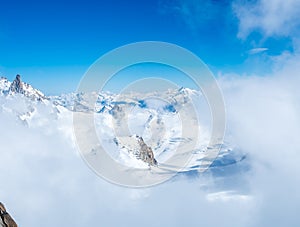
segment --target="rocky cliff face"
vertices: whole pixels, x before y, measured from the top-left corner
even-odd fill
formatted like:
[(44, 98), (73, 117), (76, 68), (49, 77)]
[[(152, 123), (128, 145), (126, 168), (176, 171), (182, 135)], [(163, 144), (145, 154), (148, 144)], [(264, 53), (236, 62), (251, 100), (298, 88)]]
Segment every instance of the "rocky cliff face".
[(138, 156), (137, 158), (142, 160), (150, 165), (154, 166), (157, 165), (157, 162), (155, 158), (154, 159), (154, 154), (151, 148), (152, 147), (147, 146), (147, 145), (144, 141), (142, 137), (137, 136), (138, 143), (140, 147)]
[(156, 159), (155, 158), (154, 153), (151, 147), (146, 144), (141, 136), (135, 135), (131, 135), (133, 136), (127, 136), (115, 138), (115, 142), (120, 149), (124, 149), (129, 153), (127, 154), (131, 155), (137, 159), (142, 161), (150, 166), (155, 166), (158, 164)]
[(23, 84), (21, 81), (21, 79), (20, 75), (17, 75), (15, 79), (12, 83), (9, 89), (9, 92), (14, 93), (19, 93), (23, 94), (24, 93)]
[(0, 226), (3, 227), (17, 227), (17, 225), (15, 221), (14, 221), (10, 215), (6, 210), (5, 206), (0, 202)]

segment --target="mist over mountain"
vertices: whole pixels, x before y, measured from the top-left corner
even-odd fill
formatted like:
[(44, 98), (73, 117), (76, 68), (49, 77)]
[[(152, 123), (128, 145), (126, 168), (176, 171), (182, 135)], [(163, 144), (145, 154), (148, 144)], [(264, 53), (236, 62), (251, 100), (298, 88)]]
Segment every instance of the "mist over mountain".
[[(184, 88), (160, 92), (161, 99), (137, 93), (119, 95), (106, 92), (85, 94), (72, 93), (49, 97), (42, 95), (41, 91), (29, 85), (25, 86), (18, 92), (10, 89), (13, 83), (2, 77), (0, 81), (1, 168), (1, 178), (6, 180), (0, 190), (1, 199), (10, 210), (17, 223), (26, 226), (53, 226), (58, 221), (64, 225), (81, 226), (100, 224), (111, 226), (121, 224), (113, 217), (117, 215), (131, 225), (135, 226), (137, 221), (142, 223), (152, 211), (157, 218), (156, 226), (194, 224), (199, 223), (199, 214), (204, 223), (214, 226), (232, 226), (233, 219), (237, 226), (263, 226), (263, 223), (269, 223), (274, 213), (280, 213), (293, 225), (299, 200), (288, 200), (298, 193), (299, 184), (296, 182), (299, 156), (296, 150), (295, 136), (289, 136), (289, 141), (282, 140), (289, 135), (297, 135), (298, 125), (297, 109), (293, 104), (298, 97), (289, 95), (294, 91), (293, 85), (281, 83), (281, 77), (267, 78), (236, 78), (232, 81), (227, 76), (218, 80), (222, 88), (227, 106), (227, 129), (224, 143), (218, 156), (206, 172), (199, 172), (203, 159), (203, 152), (207, 148), (207, 140), (210, 134), (209, 113), (205, 111), (204, 98), (201, 92)], [(121, 164), (138, 168), (149, 168), (147, 163), (141, 160), (137, 154), (139, 147), (137, 136), (142, 137), (146, 145), (152, 148), (155, 159), (162, 168), (165, 161), (180, 142), (187, 143), (192, 142), (187, 138), (181, 137), (178, 111), (192, 101), (199, 104), (195, 108), (199, 114), (199, 139), (190, 161), (177, 175), (167, 182), (152, 188), (138, 189), (123, 188), (106, 182), (96, 175), (81, 158), (73, 132), (72, 114), (76, 111), (82, 113), (93, 113), (95, 118), (95, 127), (99, 138), (109, 155)], [(121, 133), (116, 136), (114, 130), (125, 132), (121, 126), (124, 115), (128, 115), (129, 131), (130, 135)], [(24, 206), (31, 213), (39, 213), (35, 218), (24, 213)], [(217, 220), (209, 218), (212, 212), (219, 212)], [(79, 219), (74, 217), (74, 206), (80, 215)], [(91, 104), (91, 96), (96, 97), (98, 102)], [(153, 222), (148, 222), (144, 226), (153, 226)], [(49, 219), (49, 215), (56, 216), (55, 220)], [(179, 217), (173, 218), (174, 210)], [(282, 192), (286, 191), (289, 186), (288, 194)], [(150, 132), (156, 132), (154, 137)], [(275, 207), (268, 205), (276, 203)]]
[[(107, 149), (109, 154), (120, 163), (131, 165), (141, 158), (136, 155), (139, 149), (139, 145), (131, 145), (135, 143), (135, 136), (142, 139), (153, 149), (154, 157), (162, 163), (169, 157), (171, 157), (178, 146), (182, 143), (192, 143), (191, 138), (181, 137), (181, 124), (179, 118), (184, 116), (179, 116), (179, 111), (187, 107), (187, 103), (196, 102), (203, 98), (201, 92), (185, 88), (174, 90), (161, 91), (159, 94), (159, 99), (154, 98), (154, 94), (148, 93), (113, 94), (108, 92), (76, 93), (64, 94), (60, 96), (46, 96), (40, 91), (34, 88), (29, 84), (22, 82), (18, 74), (16, 78), (12, 83), (3, 77), (0, 80), (1, 108), (1, 112), (16, 117), (16, 122), (29, 128), (36, 127), (44, 127), (57, 121), (62, 118), (71, 117), (72, 112), (95, 113), (96, 125), (100, 140)], [(201, 162), (205, 159), (205, 152), (208, 148), (209, 136), (209, 125), (199, 125), (200, 134), (198, 144), (193, 151), (192, 158), (187, 166), (180, 171), (189, 173), (192, 172), (196, 173), (201, 166)], [(223, 144), (219, 158), (214, 162), (212, 166), (222, 166), (230, 165), (243, 160), (247, 156), (236, 151), (227, 144)], [(131, 132), (122, 133), (122, 128), (123, 121), (128, 121), (131, 128)], [(97, 95), (97, 100), (95, 104), (90, 103), (90, 98)], [(114, 130), (118, 130), (119, 136), (114, 134)], [(188, 122), (188, 120), (181, 119), (181, 121)], [(128, 115), (130, 118), (123, 118)], [(155, 135), (152, 134), (154, 129)], [(184, 114), (188, 117), (188, 113)], [(71, 131), (72, 126), (69, 125)], [(188, 109), (187, 112), (192, 111)]]

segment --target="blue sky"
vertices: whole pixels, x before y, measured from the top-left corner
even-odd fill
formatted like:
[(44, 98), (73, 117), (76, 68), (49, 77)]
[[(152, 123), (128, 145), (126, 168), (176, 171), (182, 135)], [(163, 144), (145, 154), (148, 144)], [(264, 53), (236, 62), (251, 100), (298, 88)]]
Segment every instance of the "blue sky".
[(260, 24), (254, 24), (251, 28), (243, 26), (243, 19), (261, 15), (259, 13), (252, 15), (247, 12), (243, 12), (244, 5), (265, 1), (235, 1), (225, 0), (221, 1), (211, 0), (175, 0), (171, 1), (163, 0), (141, 1), (91, 0), (63, 1), (37, 1), (31, 0), (25, 1), (14, 0), (1, 2), (0, 25), (0, 74), (12, 80), (17, 72), (23, 76), (23, 80), (32, 84), (48, 94), (55, 94), (73, 91), (89, 66), (103, 54), (119, 46), (134, 42), (151, 40), (168, 42), (176, 44), (188, 49), (198, 55), (212, 70), (216, 74), (220, 72), (256, 73), (263, 75), (269, 71), (270, 56), (281, 55), (284, 51), (293, 52), (294, 48), (293, 41), (289, 32), (281, 33), (274, 29), (269, 32)]

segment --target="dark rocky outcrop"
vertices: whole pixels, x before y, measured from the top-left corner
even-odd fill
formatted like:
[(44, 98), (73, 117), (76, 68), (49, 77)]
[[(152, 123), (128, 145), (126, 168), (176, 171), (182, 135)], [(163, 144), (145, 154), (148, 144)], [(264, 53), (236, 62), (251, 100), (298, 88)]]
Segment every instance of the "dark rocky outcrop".
[(147, 163), (150, 165), (154, 166), (157, 165), (157, 162), (155, 158), (154, 159), (154, 154), (151, 148), (152, 147), (147, 146), (142, 137), (136, 136), (138, 141), (139, 146), (140, 146), (138, 158)]
[(24, 93), (23, 84), (21, 81), (21, 79), (20, 75), (16, 75), (16, 77), (15, 79), (12, 83), (10, 87), (9, 91), (15, 93), (19, 93), (23, 94)]
[(5, 206), (0, 202), (0, 226), (3, 227), (17, 227), (17, 225), (15, 221), (14, 221), (10, 215), (6, 210)]

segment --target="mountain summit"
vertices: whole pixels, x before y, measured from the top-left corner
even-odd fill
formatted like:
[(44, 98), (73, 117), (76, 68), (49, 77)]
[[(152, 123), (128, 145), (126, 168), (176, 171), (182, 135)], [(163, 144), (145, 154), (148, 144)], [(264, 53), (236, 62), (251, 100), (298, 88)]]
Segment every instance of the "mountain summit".
[(19, 93), (23, 94), (24, 92), (23, 87), (23, 83), (21, 82), (21, 78), (19, 74), (17, 74), (15, 79), (11, 84), (10, 89), (9, 87), (9, 92), (15, 93)]
[(6, 78), (2, 77), (0, 79), (0, 94), (8, 95), (21, 94), (33, 100), (41, 101), (42, 100), (47, 99), (47, 97), (40, 91), (34, 88), (29, 84), (21, 81), (21, 76), (18, 74), (13, 82), (8, 81)]

